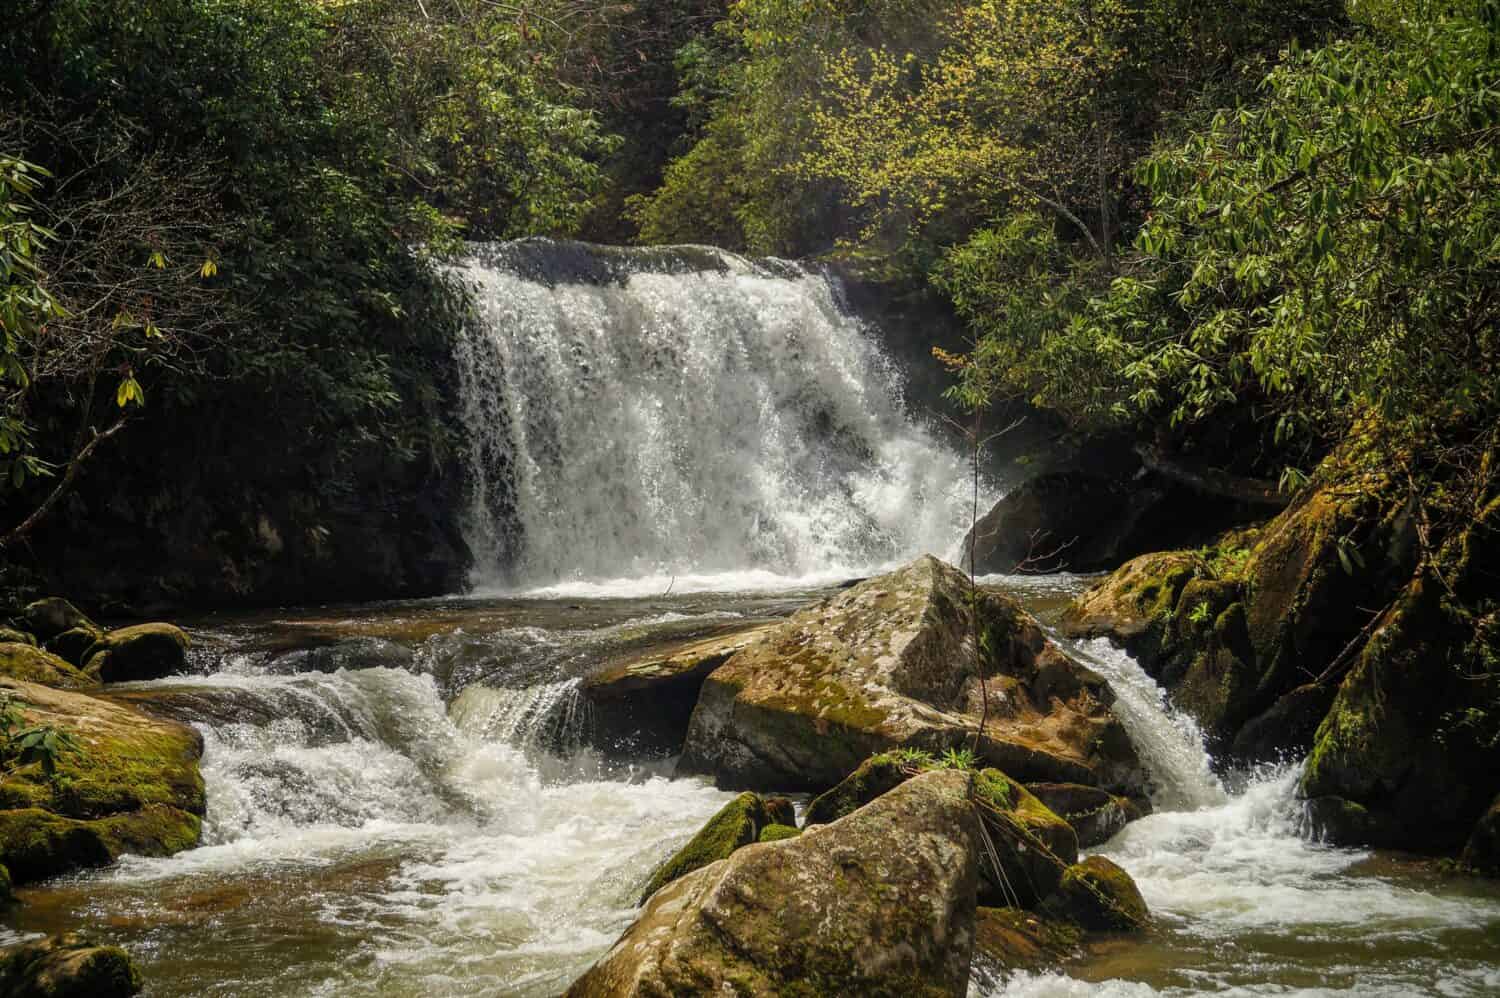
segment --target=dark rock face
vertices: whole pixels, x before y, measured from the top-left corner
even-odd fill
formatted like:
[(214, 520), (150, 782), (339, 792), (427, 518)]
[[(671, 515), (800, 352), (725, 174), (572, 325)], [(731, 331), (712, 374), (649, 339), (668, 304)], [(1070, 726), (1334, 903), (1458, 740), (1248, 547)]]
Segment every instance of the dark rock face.
[[(978, 756), (1020, 779), (1088, 783), (1130, 794), (1142, 793), (1147, 777), (1123, 728), (1108, 710), (1113, 696), (1104, 680), (1068, 659), (1015, 603), (996, 591), (980, 589), (976, 607), (971, 607), (968, 579), (952, 567), (927, 556), (889, 574), (864, 582), (794, 616), (730, 658), (704, 681), (678, 768), (682, 773), (710, 773), (723, 787), (824, 790), (835, 785), (871, 755), (903, 746), (937, 753), (968, 741), (989, 699), (988, 719), (978, 745)], [(977, 623), (983, 652), (976, 656), (973, 636)]]
[(1061, 471), (1032, 478), (1001, 499), (975, 526), (963, 542), (964, 568), (972, 549), (977, 574), (1012, 573), (1023, 565), (1041, 571), (1088, 571), (1112, 567), (1161, 543), (1137, 528), (1166, 493), (1159, 489), (1140, 489), (1118, 479), (1100, 477), (1077, 471)]
[(1475, 824), (1461, 855), (1461, 863), (1470, 870), (1492, 876), (1500, 876), (1500, 796), (1497, 797)]
[(1109, 793), (1101, 788), (1059, 783), (1033, 783), (1026, 787), (1041, 803), (1068, 823), (1076, 831), (1079, 848), (1089, 848), (1106, 842), (1129, 823), (1149, 813), (1149, 801), (1133, 800)]
[(967, 989), (974, 938), (975, 902), (981, 849), (977, 819), (969, 799), (969, 774), (938, 770), (911, 780), (846, 818), (782, 841), (752, 845), (678, 880), (654, 895), (621, 940), (566, 992), (571, 998), (720, 993), (754, 996), (788, 994), (862, 995), (877, 998), (963, 996)]
[(0, 951), (0, 993), (11, 998), (129, 998), (142, 992), (142, 980), (126, 952), (118, 947), (96, 946), (79, 936), (71, 933), (20, 944)]
[(46, 642), (71, 629), (78, 628), (97, 629), (96, 625), (72, 603), (60, 597), (48, 597), (28, 604), (21, 613), (20, 621), (25, 630), (36, 636), (39, 641)]

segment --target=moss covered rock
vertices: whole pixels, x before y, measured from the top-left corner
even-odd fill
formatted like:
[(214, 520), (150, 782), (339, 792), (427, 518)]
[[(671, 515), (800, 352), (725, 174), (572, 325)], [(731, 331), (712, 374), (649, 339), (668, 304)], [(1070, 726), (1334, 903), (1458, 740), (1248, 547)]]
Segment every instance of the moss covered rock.
[(1099, 788), (1072, 784), (1050, 783), (1028, 784), (1027, 789), (1052, 811), (1072, 826), (1077, 835), (1079, 848), (1087, 848), (1101, 844), (1123, 829), (1127, 823), (1150, 813), (1149, 801), (1133, 800), (1109, 793)]
[(810, 802), (804, 815), (804, 827), (830, 823), (850, 814), (911, 778), (918, 771), (918, 767), (899, 753), (891, 752), (871, 756), (835, 786)]
[(67, 630), (80, 627), (97, 629), (97, 625), (69, 601), (60, 597), (49, 597), (29, 603), (23, 610), (19, 619), (25, 630), (36, 636), (39, 641), (45, 642)]
[(795, 837), (801, 834), (801, 830), (793, 825), (775, 823), (767, 826), (762, 830), (758, 842), (773, 842)]
[(1084, 935), (1077, 926), (1029, 911), (1012, 907), (982, 907), (977, 908), (974, 975), (986, 992), (999, 991), (1005, 975), (1015, 971), (1039, 971), (1058, 965), (1077, 950)]
[(995, 851), (993, 856), (987, 855), (981, 870), (980, 901), (988, 905), (1031, 907), (1055, 891), (1065, 869), (1078, 860), (1078, 840), (1073, 828), (1021, 785), (996, 770), (988, 769), (975, 774), (974, 785)]
[(0, 993), (10, 998), (125, 998), (139, 994), (143, 988), (141, 978), (124, 949), (111, 946), (97, 946), (76, 934), (66, 934), (23, 943), (0, 950)]
[(47, 650), (80, 668), (86, 664), (90, 652), (104, 636), (104, 632), (91, 626), (81, 626), (68, 629), (48, 640), (45, 645)]
[(60, 657), (33, 645), (12, 642), (0, 644), (0, 675), (20, 681), (44, 685), (62, 689), (74, 689), (96, 686), (96, 681)]
[(37, 642), (35, 636), (30, 633), (7, 627), (0, 627), (0, 643), (17, 643), (36, 646)]
[(190, 643), (185, 632), (169, 623), (147, 623), (119, 629), (105, 634), (88, 652), (86, 671), (106, 683), (157, 679), (185, 672), (187, 667), (186, 653)]
[(152, 718), (130, 707), (84, 695), (11, 680), (0, 680), (0, 691), (21, 707), (26, 724), (51, 727), (72, 737), (78, 750), (62, 752), (55, 760), (55, 772), (49, 775), (39, 762), (9, 769), (0, 780), (0, 860), (20, 884), (80, 868), (106, 864), (122, 854), (165, 855), (196, 845), (205, 804), (203, 783), (197, 763), (203, 748), (199, 734), (185, 725)]
[[(977, 752), (986, 761), (1024, 779), (1078, 782), (1129, 790), (1143, 787), (1147, 778), (1127, 734), (1108, 708), (1113, 698), (1106, 682), (1064, 656), (1029, 615), (1003, 594), (981, 587), (972, 602), (967, 577), (935, 558), (923, 557), (890, 574), (869, 580), (797, 614), (731, 658), (707, 678), (692, 717), (679, 771), (712, 774), (722, 787), (821, 790), (834, 786), (870, 755), (906, 746), (936, 753), (969, 742), (988, 697), (988, 719)], [(975, 654), (976, 628), (983, 652)]]
[(648, 882), (641, 897), (642, 904), (664, 886), (689, 873), (718, 860), (725, 859), (739, 848), (758, 841), (762, 830), (773, 823), (764, 803), (758, 795), (746, 791), (714, 815), (694, 837), (656, 870)]
[(652, 897), (625, 935), (566, 993), (572, 998), (705, 994), (770, 995), (858, 995), (873, 998), (961, 998), (968, 988), (974, 933), (975, 899), (981, 845), (966, 772), (940, 771), (918, 776), (844, 819), (780, 842), (752, 845), (672, 883)]
[(1149, 923), (1149, 912), (1138, 888), (1128, 873), (1107, 858), (1095, 855), (1071, 866), (1064, 873), (1055, 892), (1043, 903), (1042, 912), (1051, 917), (1067, 921), (1091, 931), (1131, 931), (1145, 928)]

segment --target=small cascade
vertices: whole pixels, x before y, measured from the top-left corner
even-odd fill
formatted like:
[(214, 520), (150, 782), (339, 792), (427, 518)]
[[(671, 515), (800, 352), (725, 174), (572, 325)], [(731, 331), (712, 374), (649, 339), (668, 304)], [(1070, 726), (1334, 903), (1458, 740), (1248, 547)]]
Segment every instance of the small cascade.
[(1152, 795), (1154, 808), (1164, 811), (1188, 810), (1221, 805), (1229, 798), (1214, 771), (1199, 727), (1190, 716), (1171, 707), (1162, 688), (1142, 669), (1132, 656), (1103, 638), (1078, 643), (1073, 646), (1085, 663), (1108, 681), (1117, 698), (1112, 709), (1125, 727), (1155, 783)]
[(744, 577), (858, 576), (878, 566), (928, 551), (942, 553), (963, 533), (967, 506), (952, 483), (966, 481), (961, 457), (912, 419), (903, 402), (900, 376), (869, 330), (841, 308), (830, 277), (779, 261), (756, 261), (706, 248), (627, 250), (531, 240), (479, 247), (457, 271), (474, 291), (479, 309), (456, 350), (473, 488), (467, 528), (478, 586), (535, 588), (564, 583), (632, 579), (660, 593), (667, 584), (739, 588)]
[(500, 742), (519, 748), (541, 749), (566, 756), (582, 747), (591, 720), (588, 701), (580, 695), (578, 678), (520, 688), (496, 688), (479, 685), (467, 686), (450, 707), (450, 718), (459, 731), (472, 738)]

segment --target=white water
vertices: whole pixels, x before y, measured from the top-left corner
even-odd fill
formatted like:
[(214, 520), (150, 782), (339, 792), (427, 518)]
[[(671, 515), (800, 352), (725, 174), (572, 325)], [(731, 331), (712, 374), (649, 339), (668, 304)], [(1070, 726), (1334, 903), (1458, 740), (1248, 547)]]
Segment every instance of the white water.
[[(490, 247), (459, 269), (481, 306), (458, 349), (463, 409), (476, 484), (466, 526), (479, 589), (522, 590), (538, 595), (615, 596), (688, 591), (741, 591), (852, 577), (926, 551), (945, 553), (967, 526), (963, 459), (914, 422), (902, 402), (899, 376), (863, 324), (840, 309), (829, 279), (777, 261), (772, 269), (721, 251), (692, 250), (694, 262), (664, 272), (644, 254), (607, 280), (547, 280), (533, 272), (538, 245)], [(597, 253), (590, 248), (564, 245), (555, 253)], [(532, 268), (513, 262), (523, 250)], [(609, 260), (633, 259), (612, 250)]]
[(1015, 973), (997, 982), (981, 972), (971, 990), (971, 998), (1145, 998), (1192, 995), (1411, 998), (1430, 994), (1464, 998), (1500, 994), (1500, 895), (1486, 889), (1438, 891), (1444, 884), (1354, 850), (1328, 847), (1305, 836), (1295, 789), (1301, 765), (1267, 768), (1248, 776), (1243, 790), (1231, 795), (1213, 774), (1196, 725), (1169, 707), (1161, 691), (1130, 656), (1100, 640), (1074, 646), (1110, 682), (1118, 697), (1115, 708), (1157, 781), (1156, 813), (1129, 825), (1099, 850), (1133, 875), (1158, 924), (1146, 941), (1080, 964), (1075, 973)]

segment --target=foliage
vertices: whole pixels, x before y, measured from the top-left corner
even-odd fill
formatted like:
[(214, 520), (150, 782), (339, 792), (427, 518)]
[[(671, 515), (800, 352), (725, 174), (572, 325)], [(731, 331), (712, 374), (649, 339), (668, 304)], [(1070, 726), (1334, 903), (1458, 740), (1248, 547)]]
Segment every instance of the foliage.
[(0, 703), (0, 759), (4, 759), (12, 768), (38, 764), (49, 782), (56, 776), (58, 761), (66, 755), (78, 755), (83, 751), (77, 740), (69, 733), (50, 725), (27, 725), (18, 703), (8, 695)]

